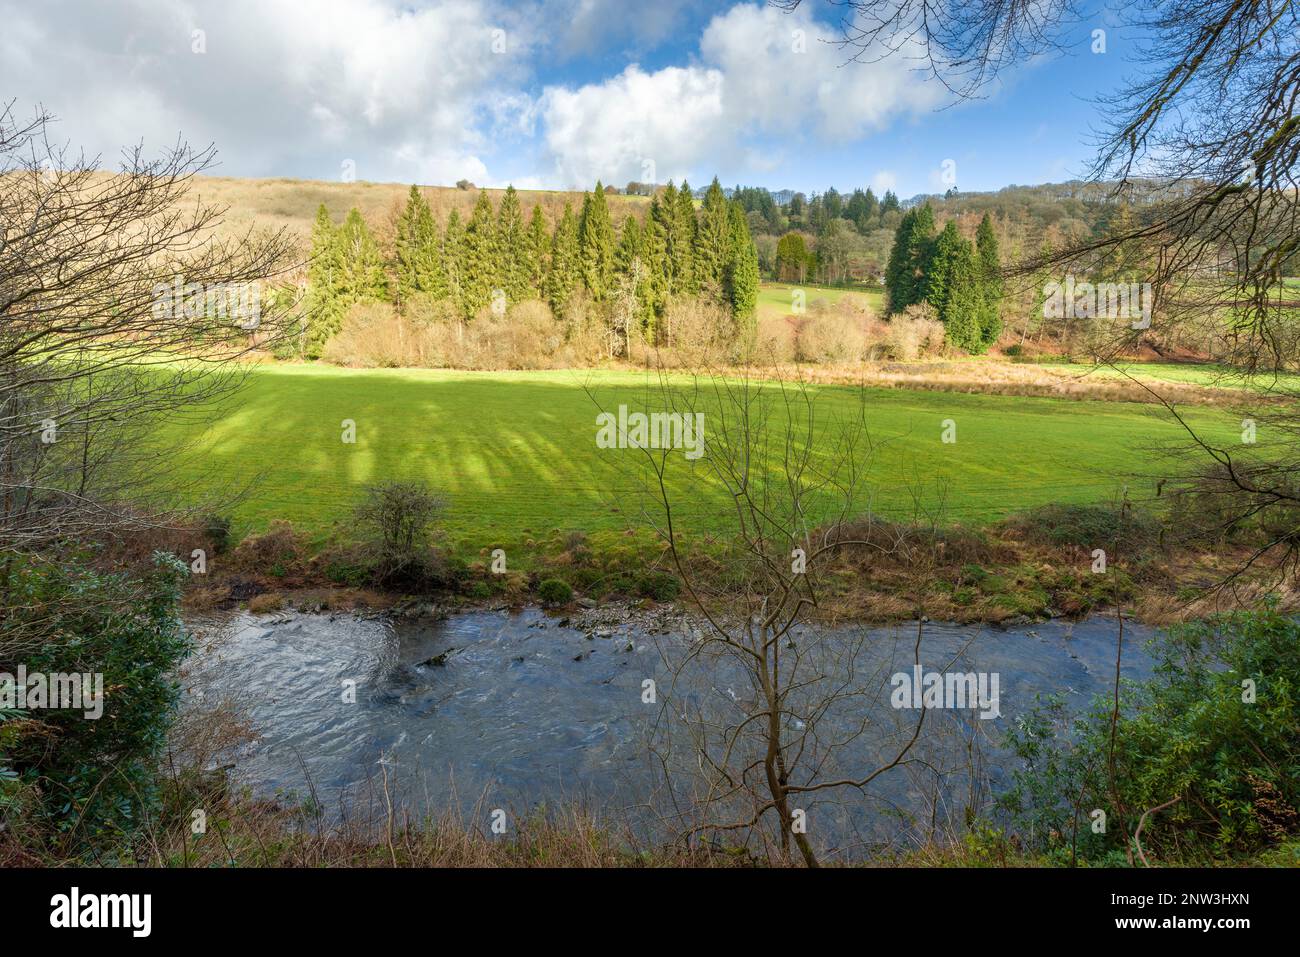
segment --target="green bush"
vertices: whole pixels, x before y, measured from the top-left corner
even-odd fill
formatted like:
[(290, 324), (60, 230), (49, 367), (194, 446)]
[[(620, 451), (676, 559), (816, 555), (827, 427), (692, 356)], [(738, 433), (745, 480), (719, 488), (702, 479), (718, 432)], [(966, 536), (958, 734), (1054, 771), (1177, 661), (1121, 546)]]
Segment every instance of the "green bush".
[(485, 600), (492, 597), (493, 591), (491, 587), (487, 582), (480, 579), (470, 582), (465, 589), (465, 595), (474, 600)]
[(679, 595), (681, 586), (680, 581), (674, 576), (665, 572), (653, 572), (640, 576), (637, 582), (637, 593), (642, 597), (647, 597), (659, 602), (669, 602), (675, 600)]
[(176, 668), (192, 646), (179, 618), (181, 584), (187, 570), (182, 561), (158, 552), (152, 569), (140, 577), (102, 573), (75, 561), (54, 562), (32, 558), (8, 562), (0, 579), (6, 613), (0, 620), (0, 670), (14, 675), (20, 663), (30, 673), (102, 673), (103, 715), (89, 720), (81, 710), (29, 709), (26, 734), (4, 736), (0, 763), (39, 796), (38, 816), (49, 832), (62, 834), (73, 851), (110, 845), (135, 832), (158, 806), (158, 763), (179, 697)]
[(212, 543), (216, 555), (224, 554), (228, 549), (230, 544), (232, 523), (229, 517), (218, 515), (209, 515), (204, 520), (204, 532), (207, 539)]
[(562, 605), (567, 604), (573, 600), (573, 590), (567, 583), (561, 580), (552, 578), (542, 581), (537, 588), (538, 597), (543, 603), (551, 605)]
[[(1115, 736), (1113, 786), (1110, 775), (1111, 701), (1099, 697), (1089, 714), (1066, 722), (1059, 698), (1020, 717), (1008, 739), (1013, 749), (1025, 761), (1003, 803), (1029, 839), (1050, 850), (1077, 833), (1080, 857), (1095, 863), (1122, 853), (1142, 814), (1176, 798), (1174, 804), (1149, 818), (1141, 839), (1148, 858), (1189, 863), (1246, 858), (1293, 839), (1300, 833), (1300, 623), (1269, 606), (1258, 612), (1238, 613), (1176, 628), (1157, 645), (1157, 676), (1144, 684), (1124, 684)], [(1109, 823), (1105, 834), (1091, 833), (1089, 811), (1105, 809)], [(1253, 681), (1253, 701), (1243, 685)]]
[(1038, 507), (1011, 517), (1006, 524), (1033, 543), (1057, 546), (1068, 545), (1090, 550), (1099, 548), (1107, 551), (1109, 558), (1139, 556), (1150, 552), (1159, 543), (1161, 524), (1157, 517), (1138, 509), (1113, 505), (1050, 504)]

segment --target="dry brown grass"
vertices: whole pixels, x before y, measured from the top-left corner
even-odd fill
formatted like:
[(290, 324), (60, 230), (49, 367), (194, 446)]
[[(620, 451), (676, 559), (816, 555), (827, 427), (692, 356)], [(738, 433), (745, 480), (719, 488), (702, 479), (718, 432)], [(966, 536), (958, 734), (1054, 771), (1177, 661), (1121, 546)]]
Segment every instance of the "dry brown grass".
[[(383, 242), (391, 238), (393, 218), (405, 203), (410, 184), (355, 182), (336, 182), (293, 179), (250, 179), (204, 176), (195, 178), (193, 193), (207, 202), (230, 207), (222, 230), (234, 236), (250, 227), (285, 228), (302, 239), (305, 248), (317, 210), (323, 202), (335, 222), (340, 222), (351, 208), (356, 207)], [(566, 202), (577, 212), (583, 201), (583, 193), (545, 190), (518, 190), (525, 223), (536, 205), (542, 206), (550, 229), (559, 220)], [(469, 216), (480, 189), (461, 190), (455, 187), (421, 186), (421, 191), (442, 226), (453, 208), (458, 210), (463, 222)], [(641, 220), (649, 205), (649, 197), (607, 195), (612, 221), (620, 226), (629, 213)], [(505, 190), (487, 189), (495, 210)]]
[[(1146, 403), (1158, 402), (1144, 387), (1125, 379), (1105, 379), (1083, 376), (1074, 371), (1033, 364), (1008, 362), (991, 357), (971, 360), (928, 359), (911, 362), (838, 362), (796, 365), (773, 365), (760, 373), (767, 378), (798, 379), (814, 383), (943, 392)], [(1180, 405), (1231, 405), (1242, 397), (1234, 390), (1180, 383), (1162, 382), (1158, 391), (1165, 400)], [(755, 370), (733, 367), (721, 371), (730, 374), (755, 374)]]

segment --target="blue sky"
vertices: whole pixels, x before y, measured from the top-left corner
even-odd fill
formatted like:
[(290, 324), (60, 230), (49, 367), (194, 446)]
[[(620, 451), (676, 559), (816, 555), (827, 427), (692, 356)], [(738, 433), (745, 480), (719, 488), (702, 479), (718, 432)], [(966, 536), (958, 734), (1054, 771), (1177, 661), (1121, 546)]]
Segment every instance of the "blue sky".
[[(451, 184), (464, 176), (480, 184), (561, 187), (689, 176), (695, 186), (718, 174), (722, 182), (816, 191), (869, 185), (907, 195), (944, 190), (945, 160), (963, 191), (1064, 180), (1084, 171), (1098, 114), (1094, 98), (1116, 89), (1132, 68), (1133, 44), (1103, 13), (1085, 14), (1071, 31), (1069, 53), (1018, 67), (976, 101), (952, 105), (941, 86), (920, 77), (903, 58), (851, 65), (832, 43), (841, 6), (809, 0), (791, 15), (759, 3), (705, 3), (669, 0), (633, 5), (621, 0), (440, 0), (433, 2), (370, 0), (179, 2), (133, 0), (108, 5), (90, 0), (0, 0), (0, 101), (17, 98), (20, 110), (40, 103), (59, 117), (59, 137), (113, 161), (123, 147), (141, 141), (155, 152), (183, 136), (192, 143), (218, 145), (222, 174)], [(1092, 29), (1106, 29), (1104, 53), (1092, 53)]]

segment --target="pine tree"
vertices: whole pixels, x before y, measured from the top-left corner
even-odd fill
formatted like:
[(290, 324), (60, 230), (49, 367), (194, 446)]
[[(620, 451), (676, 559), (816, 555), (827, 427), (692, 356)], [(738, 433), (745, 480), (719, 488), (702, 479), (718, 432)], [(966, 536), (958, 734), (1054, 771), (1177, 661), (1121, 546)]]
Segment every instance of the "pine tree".
[(552, 240), (547, 297), (555, 314), (563, 316), (571, 297), (582, 281), (578, 225), (570, 205), (566, 204), (561, 218), (555, 230)]
[(675, 268), (678, 284), (678, 293), (685, 295), (693, 295), (699, 292), (699, 278), (696, 270), (695, 255), (695, 238), (698, 226), (695, 205), (688, 182), (684, 179), (676, 197), (675, 228), (677, 239), (674, 251), (676, 259)]
[(579, 227), (579, 242), (583, 283), (596, 301), (603, 301), (611, 294), (614, 275), (613, 253), (614, 249), (613, 231), (602, 182), (597, 181), (594, 193), (585, 194)]
[(924, 299), (925, 279), (934, 231), (933, 211), (928, 204), (905, 212), (898, 226), (886, 270), (886, 285), (889, 295), (889, 308), (891, 313), (897, 313)]
[(361, 301), (383, 300), (388, 298), (388, 281), (379, 247), (358, 209), (354, 206), (349, 212), (338, 234), (338, 238), (341, 260), (341, 281), (339, 287), (346, 307)]
[(472, 318), (490, 303), (494, 289), (499, 288), (499, 259), (492, 207), (486, 191), (480, 191), (477, 201), (465, 229), (462, 280), (463, 302), (463, 314), (467, 319)]
[(464, 284), (465, 268), (465, 253), (464, 232), (458, 211), (454, 209), (449, 213), (443, 241), (442, 254), (447, 284), (447, 297), (451, 302), (456, 313), (462, 317), (466, 314)]
[(960, 240), (951, 260), (949, 275), (949, 288), (941, 318), (945, 326), (946, 336), (949, 342), (974, 354), (982, 353), (987, 347), (982, 337), (980, 325), (981, 291), (979, 285), (979, 269), (972, 246), (968, 241)]
[(540, 203), (534, 206), (529, 225), (526, 246), (526, 250), (529, 284), (529, 295), (534, 298), (545, 298), (547, 263), (549, 256), (549, 239), (544, 215)]
[(1001, 307), (1003, 288), (999, 247), (990, 217), (986, 212), (977, 228), (975, 248), (981, 294), (979, 321), (982, 343), (986, 347), (996, 342), (1002, 332)]
[(928, 260), (927, 269), (923, 277), (921, 298), (932, 305), (941, 320), (945, 320), (947, 303), (952, 289), (952, 273), (959, 249), (966, 241), (960, 236), (955, 221), (949, 221), (932, 245)]
[(303, 312), (305, 330), (304, 355), (309, 358), (319, 358), (328, 339), (341, 328), (344, 306), (340, 291), (341, 275), (341, 257), (337, 231), (323, 202), (318, 209), (312, 232), (311, 255), (308, 271), (308, 288)]
[(700, 219), (694, 240), (695, 277), (699, 288), (718, 298), (724, 295), (724, 284), (727, 264), (731, 254), (731, 228), (728, 204), (716, 176), (709, 188), (703, 201)]
[(396, 290), (399, 304), (406, 304), (415, 293), (426, 293), (437, 300), (447, 296), (447, 284), (441, 253), (441, 243), (436, 223), (427, 203), (416, 186), (412, 185), (406, 206), (398, 221), (396, 240)]
[(729, 225), (728, 262), (725, 270), (727, 290), (741, 342), (747, 347), (752, 345), (754, 337), (759, 276), (757, 253), (743, 208), (737, 203), (731, 203), (730, 208)]
[(641, 257), (643, 237), (641, 228), (635, 217), (629, 215), (625, 220), (620, 235), (619, 243), (614, 255), (614, 268), (617, 273), (626, 274), (630, 272), (633, 261)]
[(497, 277), (509, 303), (517, 303), (527, 297), (530, 283), (530, 265), (528, 259), (528, 238), (525, 232), (517, 191), (510, 184), (504, 195), (498, 210), (495, 239), (497, 262)]

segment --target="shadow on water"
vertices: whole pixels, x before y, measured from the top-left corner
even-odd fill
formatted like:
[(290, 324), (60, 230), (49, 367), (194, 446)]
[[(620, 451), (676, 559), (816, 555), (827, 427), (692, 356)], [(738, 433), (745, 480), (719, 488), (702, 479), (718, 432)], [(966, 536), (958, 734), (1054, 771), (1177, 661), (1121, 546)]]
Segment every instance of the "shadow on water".
[[(258, 795), (317, 793), (327, 816), (343, 815), (377, 777), (386, 773), (396, 802), (416, 817), (450, 808), (507, 808), (514, 815), (576, 803), (652, 840), (682, 830), (682, 796), (693, 792), (674, 777), (672, 795), (665, 786), (664, 765), (687, 775), (697, 762), (691, 731), (734, 723), (755, 696), (734, 663), (702, 657), (678, 670), (692, 643), (689, 624), (657, 628), (638, 623), (584, 632), (535, 608), (516, 612), (477, 611), (415, 624), (346, 615), (235, 616), (191, 623), (212, 638), (186, 671), (189, 706), (231, 698), (261, 736), (240, 756), (236, 774)], [(981, 718), (979, 709), (933, 710), (910, 762), (858, 790), (808, 796), (809, 832), (835, 854), (904, 840), (959, 821), (1008, 785), (1013, 758), (998, 746), (1009, 723), (1034, 705), (1036, 694), (1063, 694), (1074, 712), (1112, 690), (1116, 621), (1096, 617), (1082, 622), (1053, 621), (1013, 628), (926, 624), (920, 654), (924, 671), (975, 672), (996, 676), (1000, 717)], [(916, 624), (867, 628), (843, 626), (816, 633), (827, 650), (859, 639), (865, 657), (857, 662), (861, 691), (825, 713), (805, 757), (821, 763), (823, 780), (857, 776), (891, 757), (915, 727), (917, 712), (891, 707), (892, 674), (912, 675)], [(1154, 631), (1126, 623), (1122, 675), (1140, 680), (1151, 676), (1153, 662), (1143, 647)], [(834, 753), (818, 746), (862, 729)], [(644, 702), (647, 678), (656, 683), (657, 703)], [(791, 734), (803, 728), (795, 699)], [(355, 701), (347, 701), (346, 683), (355, 681)], [(812, 636), (797, 632), (791, 640), (811, 644)]]

